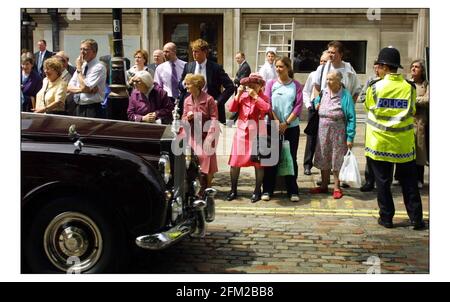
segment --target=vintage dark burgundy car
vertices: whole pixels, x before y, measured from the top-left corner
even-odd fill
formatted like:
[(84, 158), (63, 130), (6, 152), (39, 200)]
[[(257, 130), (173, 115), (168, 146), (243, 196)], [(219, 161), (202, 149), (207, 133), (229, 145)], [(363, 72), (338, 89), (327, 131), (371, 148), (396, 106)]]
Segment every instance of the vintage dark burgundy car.
[(188, 236), (205, 236), (205, 221), (214, 221), (214, 189), (209, 189), (199, 198), (199, 172), (197, 158), (189, 152), (175, 155), (171, 147), (178, 130), (177, 120), (171, 125), (164, 125), (30, 113), (22, 113), (21, 175), (22, 208), (21, 212), (22, 272), (42, 273), (53, 272), (80, 272), (85, 273), (120, 272), (126, 269), (133, 248), (137, 247), (153, 250), (163, 249)]

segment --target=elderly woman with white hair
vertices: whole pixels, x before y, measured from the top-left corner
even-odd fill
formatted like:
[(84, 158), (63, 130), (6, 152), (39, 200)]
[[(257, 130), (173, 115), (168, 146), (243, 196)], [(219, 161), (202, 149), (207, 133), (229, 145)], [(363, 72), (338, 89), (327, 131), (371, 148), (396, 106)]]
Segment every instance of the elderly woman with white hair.
[(319, 126), (314, 161), (314, 166), (321, 170), (322, 181), (321, 186), (311, 189), (311, 194), (324, 193), (328, 193), (328, 186), (330, 178), (330, 171), (333, 171), (334, 181), (333, 199), (342, 199), (343, 193), (340, 187), (339, 178), (339, 173), (347, 150), (352, 148), (356, 130), (356, 117), (353, 99), (349, 91), (343, 87), (342, 80), (342, 75), (339, 71), (333, 70), (328, 73), (326, 78), (327, 88), (324, 89), (321, 98), (319, 95), (314, 101), (314, 105), (319, 112)]
[(127, 111), (129, 121), (153, 123), (157, 122), (159, 120), (163, 123), (170, 123), (172, 118), (172, 111), (174, 107), (166, 92), (156, 83), (154, 83), (151, 74), (147, 71), (137, 71), (133, 77), (131, 78), (134, 88), (129, 99), (129, 103)]

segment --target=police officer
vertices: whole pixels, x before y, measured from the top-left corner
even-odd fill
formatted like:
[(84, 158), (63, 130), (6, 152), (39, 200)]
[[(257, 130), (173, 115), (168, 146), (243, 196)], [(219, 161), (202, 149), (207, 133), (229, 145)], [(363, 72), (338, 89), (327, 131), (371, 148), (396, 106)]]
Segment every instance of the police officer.
[(392, 228), (395, 211), (392, 195), (390, 187), (392, 182), (394, 163), (398, 171), (405, 205), (412, 225), (415, 230), (424, 228), (421, 198), (419, 192), (417, 184), (417, 172), (415, 162), (414, 120), (416, 93), (414, 84), (405, 80), (401, 74), (397, 73), (397, 69), (402, 67), (400, 63), (400, 53), (396, 48), (386, 47), (380, 51), (377, 61), (380, 79), (374, 80), (369, 86), (366, 93), (365, 107), (368, 115), (366, 130), (365, 155), (368, 159), (369, 164), (373, 170), (378, 190), (377, 200), (380, 209), (378, 223), (387, 228)]

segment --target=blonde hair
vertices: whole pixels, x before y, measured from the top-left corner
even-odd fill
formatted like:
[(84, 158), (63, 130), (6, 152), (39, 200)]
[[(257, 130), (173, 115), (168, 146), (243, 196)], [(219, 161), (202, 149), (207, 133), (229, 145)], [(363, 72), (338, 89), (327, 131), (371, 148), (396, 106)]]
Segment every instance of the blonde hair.
[(62, 63), (56, 58), (54, 57), (52, 57), (44, 61), (43, 66), (44, 64), (44, 69), (48, 69), (50, 68), (54, 70), (55, 70), (59, 77), (62, 73), (64, 68)]
[(193, 85), (199, 89), (200, 91), (204, 87), (206, 83), (205, 79), (202, 75), (189, 73), (189, 74), (186, 75), (185, 79), (185, 83), (188, 83)]
[(204, 40), (202, 39), (198, 39), (190, 43), (190, 47), (194, 50), (208, 51), (209, 47), (208, 43)]

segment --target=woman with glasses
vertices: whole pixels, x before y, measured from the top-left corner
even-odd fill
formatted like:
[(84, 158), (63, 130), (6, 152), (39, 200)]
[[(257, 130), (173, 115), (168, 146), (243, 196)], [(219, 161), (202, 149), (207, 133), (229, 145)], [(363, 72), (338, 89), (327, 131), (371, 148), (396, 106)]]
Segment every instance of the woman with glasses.
[(314, 161), (314, 166), (321, 170), (321, 177), (322, 181), (320, 187), (316, 187), (310, 190), (310, 194), (328, 194), (328, 186), (330, 179), (330, 173), (332, 172), (334, 179), (333, 199), (340, 199), (344, 195), (340, 187), (339, 174), (341, 168), (347, 151), (352, 149), (354, 139), (356, 131), (356, 117), (354, 103), (350, 91), (345, 88), (342, 82), (343, 76), (340, 71), (332, 70), (326, 76), (327, 88), (323, 89), (323, 94), (314, 99), (314, 105), (319, 114), (319, 126)]
[(52, 57), (43, 62), (43, 70), (46, 76), (43, 81), (42, 89), (38, 93), (36, 97), (36, 107), (34, 111), (37, 113), (65, 114), (65, 102), (67, 91), (67, 82), (61, 77), (63, 70), (63, 64), (56, 58)]
[(148, 66), (147, 68), (148, 59), (149, 55), (147, 51), (142, 49), (139, 49), (135, 51), (134, 56), (135, 64), (128, 70), (127, 71), (128, 83), (131, 87), (132, 86), (132, 82), (131, 81), (132, 77), (136, 74), (137, 71), (149, 71)]
[(151, 74), (147, 71), (143, 70), (141, 71), (137, 71), (130, 81), (133, 84), (134, 88), (129, 99), (129, 103), (127, 112), (129, 121), (152, 123), (170, 123), (172, 119), (172, 111), (174, 107), (166, 92), (156, 83), (154, 83)]

